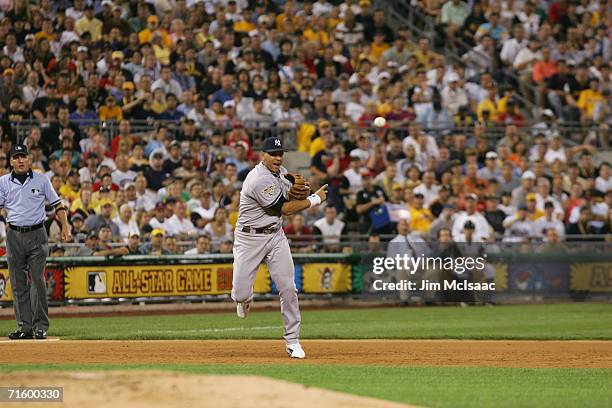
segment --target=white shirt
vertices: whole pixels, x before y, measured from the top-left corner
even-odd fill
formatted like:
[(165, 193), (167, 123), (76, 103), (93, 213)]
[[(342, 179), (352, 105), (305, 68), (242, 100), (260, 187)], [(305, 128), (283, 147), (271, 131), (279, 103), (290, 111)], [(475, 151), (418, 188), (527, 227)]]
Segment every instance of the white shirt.
[(350, 117), (356, 123), (363, 114), (365, 110), (365, 107), (361, 104), (353, 102), (348, 102), (346, 105), (346, 112), (345, 110), (346, 115)]
[(432, 184), (428, 189), (425, 184), (421, 184), (413, 189), (413, 193), (415, 194), (419, 193), (423, 195), (424, 199), (424, 207), (429, 207), (429, 205), (439, 197), (439, 193), (440, 187)]
[(321, 232), (323, 238), (323, 242), (327, 244), (334, 243), (339, 243), (340, 241), (341, 234), (345, 224), (341, 220), (335, 219), (330, 225), (325, 218), (321, 218), (314, 223), (314, 226), (318, 228)]
[(15, 51), (13, 52), (10, 51), (7, 46), (3, 46), (3, 51), (4, 55), (8, 56), (13, 62), (13, 63), (20, 62), (24, 62), (25, 60), (22, 47), (17, 46), (15, 47)]
[(170, 234), (178, 235), (179, 234), (195, 234), (195, 228), (192, 222), (187, 218), (180, 219), (176, 214), (171, 217), (165, 221), (166, 231)]
[(153, 92), (157, 89), (162, 89), (165, 94), (171, 93), (178, 97), (182, 94), (182, 90), (180, 84), (175, 80), (171, 78), (168, 83), (161, 78), (153, 82), (151, 89)]
[(417, 156), (422, 155), (428, 156), (426, 158), (432, 157), (438, 159), (439, 155), (439, 149), (436, 140), (432, 136), (426, 135), (426, 147), (424, 152), (416, 139), (411, 136), (406, 137), (402, 142), (402, 148), (404, 152), (409, 144), (414, 146), (417, 152)]
[[(518, 221), (513, 224), (505, 229), (503, 242), (522, 242), (529, 238), (537, 235), (534, 226), (534, 222), (527, 218), (522, 221)], [(509, 222), (513, 220), (517, 219), (517, 215), (511, 215), (504, 220), (504, 225)]]
[(554, 213), (555, 217), (560, 217), (556, 219), (563, 219), (564, 212), (563, 208), (558, 200), (554, 197), (550, 195), (544, 197), (538, 193), (536, 193), (536, 208), (544, 212), (544, 207), (545, 203), (549, 201), (553, 203), (554, 209)]
[(520, 51), (527, 47), (528, 41), (524, 39), (524, 40), (520, 42), (515, 38), (510, 39), (505, 41), (503, 45), (502, 49), (500, 53), (500, 57), (503, 62), (507, 63), (511, 66), (513, 66), (515, 59)]
[[(530, 64), (532, 65), (536, 60), (537, 54), (527, 47), (526, 47), (519, 51), (514, 60), (513, 67), (516, 71), (518, 66), (528, 61), (532, 61)], [(528, 70), (532, 67), (529, 64), (520, 71)]]
[(117, 169), (116, 169), (111, 174), (113, 182), (119, 186), (123, 187), (125, 183), (129, 182), (133, 182), (135, 178), (137, 175), (137, 173), (131, 170), (124, 172)]
[(210, 208), (206, 209), (200, 206), (196, 208), (193, 209), (193, 211), (199, 214), (202, 218), (207, 220), (211, 220), (214, 218), (214, 214), (217, 207), (217, 205), (216, 204), (212, 204)]
[(555, 160), (559, 160), (563, 163), (567, 162), (566, 161), (566, 156), (565, 149), (561, 146), (559, 150), (554, 150), (550, 147), (549, 147), (544, 157), (544, 159), (548, 164), (552, 164)]
[(363, 189), (362, 177), (358, 172), (351, 168), (349, 168), (344, 172), (344, 176), (346, 177), (349, 182), (351, 194), (356, 194)]
[(147, 211), (154, 209), (157, 202), (157, 198), (155, 194), (147, 190), (141, 195), (137, 193), (137, 197), (135, 205), (135, 209), (139, 210), (143, 209)]
[(558, 234), (562, 240), (565, 235), (565, 231), (564, 224), (560, 221), (554, 218), (553, 216), (552, 220), (547, 220), (546, 216), (538, 218), (535, 222), (534, 220), (533, 224), (534, 234), (541, 237), (545, 237), (546, 235), (545, 231), (552, 228), (556, 230)]
[(609, 190), (612, 189), (612, 177), (608, 177), (607, 181), (602, 177), (600, 176), (596, 178), (595, 183), (595, 189), (599, 191), (605, 193)]
[(485, 241), (489, 237), (490, 231), (490, 227), (485, 217), (481, 214), (476, 212), (470, 215), (467, 212), (463, 211), (458, 213), (453, 223), (452, 234), (453, 238), (456, 242), (464, 230), (464, 226), (467, 221), (472, 221), (475, 226), (475, 230), (473, 238), (474, 241)]
[(133, 232), (139, 233), (139, 229), (137, 224), (136, 224), (135, 220), (131, 219), (126, 223), (121, 220), (119, 216), (112, 220), (117, 225), (119, 229), (119, 236), (127, 242), (127, 238), (128, 238), (130, 233)]
[(314, 15), (318, 17), (322, 15), (326, 15), (330, 13), (333, 7), (330, 3), (326, 2), (320, 2), (318, 1), (313, 4), (313, 15)]
[(373, 153), (373, 149), (366, 150), (358, 148), (351, 150), (350, 155), (352, 157), (358, 157), (362, 162), (366, 161), (370, 158)]
[(466, 90), (462, 88), (452, 89), (448, 86), (443, 89), (441, 93), (442, 101), (443, 106), (452, 114), (456, 114), (462, 106), (467, 106), (469, 102), (468, 97)]

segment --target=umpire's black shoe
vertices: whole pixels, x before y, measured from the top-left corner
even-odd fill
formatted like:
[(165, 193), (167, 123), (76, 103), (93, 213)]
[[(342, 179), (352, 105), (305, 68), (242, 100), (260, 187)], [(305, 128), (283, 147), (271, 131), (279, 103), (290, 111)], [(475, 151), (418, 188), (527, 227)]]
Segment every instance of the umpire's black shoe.
[(21, 327), (8, 335), (9, 339), (14, 340), (29, 339), (33, 339), (33, 332), (32, 330), (26, 331), (22, 331)]
[(38, 329), (34, 331), (34, 338), (37, 339), (46, 339), (47, 337), (47, 333), (46, 331), (41, 329)]

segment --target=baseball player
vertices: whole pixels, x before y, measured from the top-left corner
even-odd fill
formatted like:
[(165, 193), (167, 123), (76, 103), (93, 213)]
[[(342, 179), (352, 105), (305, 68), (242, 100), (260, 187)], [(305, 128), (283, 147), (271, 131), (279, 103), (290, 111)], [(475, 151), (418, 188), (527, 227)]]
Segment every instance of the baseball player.
[[(0, 178), (0, 207), (7, 223), (6, 234), (7, 257), (10, 279), (14, 296), (13, 307), (19, 328), (8, 336), (12, 340), (29, 339), (45, 339), (49, 325), (46, 282), (43, 275), (48, 249), (47, 234), (43, 224), (46, 216), (45, 201), (54, 207), (61, 224), (61, 236), (64, 241), (71, 240), (71, 234), (67, 219), (66, 209), (61, 202), (50, 181), (44, 174), (31, 171), (31, 157), (25, 144), (12, 145), (10, 152), (10, 163), (14, 171)], [(31, 286), (28, 282), (28, 272), (31, 278)]]
[(284, 150), (280, 138), (270, 137), (263, 141), (263, 160), (250, 171), (243, 184), (240, 196), (239, 213), (235, 232), (232, 299), (237, 303), (237, 314), (239, 318), (247, 318), (253, 295), (253, 287), (256, 273), (262, 261), (266, 261), (271, 277), (279, 291), (287, 353), (293, 358), (305, 358), (305, 353), (299, 342), (300, 324), (301, 320), (294, 277), (294, 266), (288, 241), (282, 229), (282, 216), (295, 214), (310, 207), (321, 204), (327, 197), (327, 184), (310, 196), (310, 185), (299, 175), (291, 174), (282, 166)]

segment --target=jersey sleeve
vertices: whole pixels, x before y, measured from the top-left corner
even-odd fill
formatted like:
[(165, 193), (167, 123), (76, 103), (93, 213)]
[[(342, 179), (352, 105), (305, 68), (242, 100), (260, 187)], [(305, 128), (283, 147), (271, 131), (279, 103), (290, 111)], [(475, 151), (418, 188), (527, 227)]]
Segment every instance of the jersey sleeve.
[(282, 207), (282, 202), (286, 201), (282, 190), (281, 183), (271, 177), (263, 177), (252, 187), (251, 195), (264, 210), (268, 210), (279, 206), (279, 203)]
[(55, 206), (60, 203), (60, 199), (58, 195), (54, 189), (49, 178), (45, 177), (44, 178), (45, 180), (43, 186), (44, 193), (49, 205), (54, 206)]
[(7, 193), (7, 189), (5, 188), (5, 184), (3, 181), (5, 180), (0, 180), (0, 209), (4, 208), (6, 200)]

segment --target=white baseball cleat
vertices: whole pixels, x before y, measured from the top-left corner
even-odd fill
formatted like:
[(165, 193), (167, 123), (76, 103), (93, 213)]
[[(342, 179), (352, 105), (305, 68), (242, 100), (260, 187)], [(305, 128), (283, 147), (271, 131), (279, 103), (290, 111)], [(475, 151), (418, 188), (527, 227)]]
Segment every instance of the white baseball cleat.
[(307, 356), (299, 343), (295, 343), (293, 344), (287, 344), (286, 346), (286, 350), (290, 357), (293, 358), (303, 359)]
[(243, 303), (237, 302), (236, 307), (237, 305), (237, 314), (238, 318), (242, 319), (246, 319), (250, 308), (251, 302), (245, 302)]

